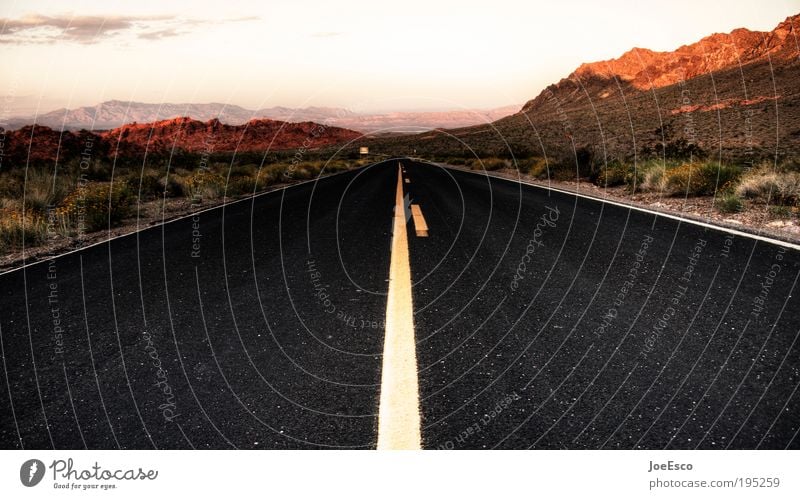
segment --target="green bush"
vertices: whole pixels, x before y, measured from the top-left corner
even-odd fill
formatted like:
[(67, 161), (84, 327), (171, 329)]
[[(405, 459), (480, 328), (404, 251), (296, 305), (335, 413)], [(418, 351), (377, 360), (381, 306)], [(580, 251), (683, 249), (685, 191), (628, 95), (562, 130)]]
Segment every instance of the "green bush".
[(716, 200), (716, 206), (719, 211), (723, 213), (737, 213), (742, 211), (744, 207), (743, 203), (740, 197), (733, 193), (727, 193), (722, 196)]
[(698, 194), (713, 195), (718, 192), (731, 192), (740, 179), (743, 173), (743, 169), (738, 166), (713, 162), (705, 162), (700, 165), (699, 170), (699, 175), (703, 180), (706, 190)]
[(788, 218), (792, 216), (792, 208), (788, 206), (780, 205), (769, 206), (769, 211), (772, 216), (778, 218)]
[(132, 193), (138, 197), (140, 202), (156, 199), (163, 197), (165, 192), (165, 187), (159, 174), (153, 171), (145, 171), (141, 175), (135, 174), (129, 175), (124, 181), (127, 187)]
[(665, 171), (663, 180), (666, 191), (672, 195), (683, 195), (692, 196), (713, 195), (718, 192), (723, 192), (731, 189), (741, 176), (742, 171), (739, 167), (728, 165), (722, 165), (712, 162), (706, 163), (687, 163)]
[(601, 187), (611, 187), (626, 184), (629, 179), (629, 169), (621, 163), (617, 161), (613, 161), (604, 166), (596, 177), (594, 181), (595, 184)]

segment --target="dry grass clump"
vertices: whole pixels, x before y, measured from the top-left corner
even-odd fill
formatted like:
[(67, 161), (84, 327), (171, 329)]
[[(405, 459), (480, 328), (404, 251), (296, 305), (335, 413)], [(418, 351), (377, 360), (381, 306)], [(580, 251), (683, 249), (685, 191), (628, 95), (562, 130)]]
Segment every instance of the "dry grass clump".
[[(662, 164), (649, 164), (642, 167), (635, 177), (638, 182), (637, 190), (648, 192), (661, 192), (667, 195), (676, 196), (710, 196), (729, 192), (734, 189), (742, 175), (742, 168), (734, 165), (728, 165), (715, 162), (687, 162), (676, 165)], [(629, 175), (629, 179), (634, 177)]]
[(9, 250), (38, 245), (47, 239), (47, 224), (44, 218), (40, 215), (34, 212), (26, 211), (23, 217), (22, 211), (6, 208), (0, 209), (0, 251), (4, 252)]
[(737, 194), (743, 197), (768, 204), (774, 205), (797, 206), (800, 202), (800, 173), (785, 166), (775, 166), (769, 163), (764, 163), (749, 171), (742, 179), (736, 189)]
[(506, 168), (510, 167), (510, 162), (504, 159), (491, 157), (489, 158), (473, 158), (465, 161), (465, 165), (470, 167), (470, 169), (475, 170), (497, 171)]

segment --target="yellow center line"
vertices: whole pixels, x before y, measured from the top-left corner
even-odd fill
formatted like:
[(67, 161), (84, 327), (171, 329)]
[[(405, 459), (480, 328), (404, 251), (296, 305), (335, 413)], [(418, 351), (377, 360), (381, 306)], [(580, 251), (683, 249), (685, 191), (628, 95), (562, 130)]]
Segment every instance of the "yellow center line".
[(385, 341), (383, 355), (378, 424), (378, 436), (377, 449), (382, 450), (393, 450), (398, 449), (417, 450), (421, 448), (419, 397), (415, 338), (413, 318), (412, 289), (401, 168), (398, 167), (396, 198), (394, 217), (385, 327)]
[(413, 204), (411, 206), (411, 210), (415, 228), (416, 234), (419, 237), (428, 237), (428, 227), (419, 205)]

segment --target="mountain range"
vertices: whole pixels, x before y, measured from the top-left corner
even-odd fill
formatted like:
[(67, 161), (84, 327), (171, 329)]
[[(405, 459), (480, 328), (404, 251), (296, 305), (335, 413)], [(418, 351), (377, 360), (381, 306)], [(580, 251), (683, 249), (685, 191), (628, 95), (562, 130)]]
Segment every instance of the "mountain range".
[(519, 111), (521, 105), (516, 105), (484, 110), (464, 110), (372, 113), (356, 113), (347, 109), (332, 107), (307, 107), (303, 108), (273, 107), (254, 110), (231, 104), (217, 103), (198, 104), (194, 103), (175, 104), (171, 103), (158, 104), (109, 100), (96, 105), (67, 109), (63, 108), (36, 116), (25, 116), (9, 118), (7, 128), (15, 130), (26, 125), (35, 124), (59, 130), (106, 130), (133, 123), (147, 123), (187, 116), (203, 122), (215, 119), (230, 125), (242, 125), (254, 119), (265, 119), (288, 122), (311, 122), (324, 123), (363, 132), (415, 132), (438, 128), (454, 128), (491, 122)]

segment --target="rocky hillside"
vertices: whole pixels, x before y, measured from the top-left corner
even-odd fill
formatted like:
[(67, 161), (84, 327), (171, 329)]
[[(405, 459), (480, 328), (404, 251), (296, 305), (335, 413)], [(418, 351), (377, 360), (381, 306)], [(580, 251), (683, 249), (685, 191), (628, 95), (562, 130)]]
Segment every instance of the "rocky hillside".
[(312, 122), (290, 123), (275, 120), (255, 119), (243, 125), (226, 125), (215, 119), (204, 122), (184, 117), (147, 124), (130, 124), (98, 134), (110, 144), (118, 144), (133, 153), (147, 149), (166, 150), (173, 148), (188, 152), (237, 151), (261, 151), (290, 149), (302, 147), (307, 140), (306, 147), (319, 147), (348, 141), (361, 137), (360, 133), (345, 129), (320, 125)]
[[(549, 86), (541, 95), (525, 104), (522, 111), (529, 112), (544, 106), (549, 99), (558, 98), (562, 105), (591, 98), (604, 99), (620, 91), (620, 87), (630, 92), (651, 90), (683, 83), (694, 78), (706, 76), (710, 79), (715, 72), (723, 72), (729, 69), (744, 69), (754, 63), (772, 63), (781, 66), (797, 62), (800, 55), (795, 27), (800, 19), (800, 15), (786, 19), (770, 32), (755, 32), (741, 27), (728, 34), (713, 34), (695, 43), (682, 46), (671, 52), (658, 52), (641, 48), (633, 48), (617, 59), (583, 64), (575, 71), (557, 84)], [(589, 85), (593, 91), (590, 95), (579, 90)]]
[(566, 78), (549, 86), (514, 115), (498, 120), (490, 126), (479, 126), (422, 135), (415, 141), (400, 139), (384, 145), (398, 153), (413, 148), (432, 153), (462, 152), (470, 147), (482, 154), (501, 155), (540, 156), (574, 162), (577, 150), (581, 158), (592, 158), (595, 163), (614, 158), (625, 160), (665, 154), (669, 156), (699, 155), (742, 163), (800, 152), (800, 36), (800, 14), (787, 19), (769, 33), (738, 29), (728, 34), (715, 34), (671, 52), (659, 52), (636, 48), (613, 60), (583, 64)]
[(291, 123), (266, 119), (253, 120), (243, 125), (226, 125), (217, 120), (203, 122), (189, 118), (177, 118), (146, 124), (135, 123), (102, 132), (77, 131), (59, 131), (43, 126), (27, 126), (18, 130), (1, 132), (4, 139), (3, 168), (25, 165), (29, 163), (61, 161), (77, 158), (82, 154), (95, 158), (107, 158), (117, 155), (121, 157), (138, 157), (143, 154), (179, 152), (201, 153), (222, 152), (278, 151), (303, 147), (313, 149), (354, 140), (362, 136), (359, 132), (341, 128), (324, 126), (313, 122)]

